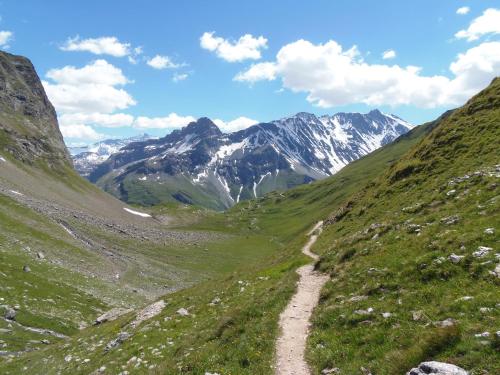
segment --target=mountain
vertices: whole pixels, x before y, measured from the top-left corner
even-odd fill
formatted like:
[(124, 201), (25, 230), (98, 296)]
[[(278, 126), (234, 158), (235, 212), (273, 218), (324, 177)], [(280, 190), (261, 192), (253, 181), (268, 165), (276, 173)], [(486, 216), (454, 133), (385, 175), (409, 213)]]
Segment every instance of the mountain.
[(184, 203), (195, 204), (215, 209), (224, 209), (244, 200), (259, 197), (273, 190), (285, 190), (298, 185), (325, 178), (337, 172), (349, 163), (392, 141), (412, 128), (410, 124), (394, 115), (388, 115), (375, 110), (366, 114), (352, 113), (339, 113), (332, 116), (317, 116), (307, 113), (299, 113), (294, 116), (271, 122), (258, 124), (237, 132), (224, 135), (209, 118), (201, 118), (182, 129), (174, 131), (163, 138), (130, 144), (116, 153), (90, 173), (89, 179), (121, 199), (131, 203), (150, 204), (176, 200)]
[(86, 177), (99, 165), (105, 161), (113, 154), (117, 152), (122, 148), (133, 142), (142, 142), (153, 138), (147, 134), (143, 134), (134, 137), (119, 139), (109, 139), (98, 142), (91, 145), (80, 147), (69, 147), (69, 150), (72, 156), (74, 167), (81, 176)]
[(71, 166), (71, 158), (64, 144), (63, 138), (59, 129), (55, 110), (46, 95), (41, 82), (32, 64), (27, 58), (0, 51), (0, 149), (11, 157), (33, 165), (39, 163), (54, 169), (61, 166)]

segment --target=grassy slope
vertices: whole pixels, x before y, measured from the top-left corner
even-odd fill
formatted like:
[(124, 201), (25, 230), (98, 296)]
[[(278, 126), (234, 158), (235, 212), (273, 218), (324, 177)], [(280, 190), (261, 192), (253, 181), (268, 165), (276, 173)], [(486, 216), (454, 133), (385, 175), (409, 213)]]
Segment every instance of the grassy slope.
[[(494, 336), (500, 324), (499, 300), (500, 286), (499, 278), (491, 273), (498, 263), (499, 235), (500, 228), (498, 192), (499, 164), (498, 141), (500, 137), (500, 79), (443, 121), (429, 136), (371, 185), (351, 198), (347, 214), (327, 227), (314, 249), (323, 256), (318, 268), (331, 274), (332, 280), (322, 292), (321, 303), (315, 314), (312, 338), (309, 343), (308, 357), (318, 374), (324, 367), (339, 367), (343, 373), (356, 373), (362, 366), (380, 374), (401, 374), (422, 361), (433, 359), (454, 363), (477, 374), (500, 373), (499, 338)], [(471, 255), (480, 245), (494, 248), (486, 257), (478, 258)], [(456, 320), (457, 324), (443, 329), (435, 323), (449, 318)], [(457, 265), (449, 261), (448, 256), (453, 253), (465, 256)], [(458, 224), (446, 224), (441, 219), (458, 214)], [(354, 311), (374, 308), (372, 313), (361, 315)], [(479, 338), (474, 335), (489, 331), (490, 337)], [(471, 177), (459, 182), (449, 182), (466, 175)], [(350, 300), (354, 296), (361, 296), (363, 300), (356, 302)], [(487, 228), (494, 228), (494, 234), (484, 233)], [(422, 316), (418, 320), (413, 318), (413, 311)], [(386, 319), (382, 315), (385, 311), (393, 314)]]
[[(217, 214), (201, 209), (168, 205), (156, 207), (153, 212), (158, 219), (195, 230), (231, 233), (233, 238), (226, 243), (226, 248), (217, 243), (207, 248), (221, 264), (208, 263), (215, 270), (221, 270), (220, 276), (192, 288), (166, 296), (169, 305), (160, 316), (136, 330), (125, 327), (130, 316), (119, 321), (83, 331), (74, 337), (70, 343), (51, 346), (42, 351), (33, 353), (5, 365), (5, 372), (15, 373), (18, 368), (25, 366), (47, 373), (87, 373), (103, 365), (113, 372), (124, 368), (143, 372), (152, 364), (161, 373), (189, 373), (202, 374), (206, 371), (240, 374), (272, 373), (273, 359), (278, 317), (293, 292), (296, 279), (295, 269), (305, 261), (298, 251), (305, 240), (303, 234), (313, 223), (329, 214), (334, 206), (339, 204), (367, 179), (374, 177), (416, 143), (431, 128), (430, 124), (415, 130), (395, 143), (348, 166), (333, 178), (283, 193), (274, 193), (255, 201), (241, 203), (226, 214)], [(135, 335), (118, 349), (105, 354), (102, 347), (115, 337), (120, 330), (125, 330)], [(175, 311), (181, 307), (188, 308), (194, 315), (188, 318), (176, 317)], [(134, 355), (148, 362), (135, 368), (135, 363), (126, 364)], [(217, 296), (223, 301), (220, 305), (211, 306), (210, 302)], [(62, 359), (69, 355), (79, 358), (68, 363)], [(156, 355), (150, 351), (158, 347), (161, 353)], [(237, 264), (245, 264), (245, 269), (236, 269)], [(50, 362), (44, 365), (43, 358), (50, 358)], [(89, 363), (81, 363), (88, 358)]]

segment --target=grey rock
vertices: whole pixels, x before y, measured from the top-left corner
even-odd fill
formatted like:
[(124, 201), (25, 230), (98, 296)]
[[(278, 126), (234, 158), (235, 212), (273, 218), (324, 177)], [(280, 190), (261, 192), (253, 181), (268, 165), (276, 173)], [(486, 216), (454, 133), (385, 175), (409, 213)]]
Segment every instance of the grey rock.
[(455, 253), (453, 253), (448, 256), (448, 260), (455, 264), (459, 263), (464, 257), (464, 256), (453, 254)]
[(418, 367), (411, 370), (406, 375), (468, 375), (468, 372), (463, 369), (459, 367), (454, 365), (441, 362), (433, 361), (425, 362), (421, 363)]
[(489, 272), (491, 275), (496, 277), (499, 278), (500, 278), (500, 263), (498, 264), (497, 264), (494, 270)]
[(16, 314), (16, 310), (15, 310), (12, 308), (7, 308), (4, 315), (5, 319), (10, 320), (15, 320)]
[(188, 310), (184, 308), (181, 308), (177, 310), (177, 314), (181, 316), (189, 316), (190, 314)]
[(24, 265), (23, 267), (23, 271), (26, 272), (31, 272), (31, 267), (30, 269), (29, 265)]
[(441, 219), (441, 223), (447, 225), (451, 225), (455, 224), (459, 222), (460, 218), (458, 215), (454, 215), (446, 217), (445, 217)]
[(105, 350), (108, 351), (118, 346), (126, 340), (132, 335), (126, 332), (120, 332), (116, 338), (112, 340), (106, 345)]
[(340, 373), (340, 369), (338, 368), (326, 368), (321, 371), (321, 374), (323, 375), (338, 374)]
[(442, 321), (435, 322), (435, 325), (442, 328), (454, 326), (456, 324), (456, 320), (451, 318), (448, 318)]
[(99, 324), (103, 323), (107, 321), (112, 321), (116, 319), (120, 316), (132, 311), (132, 309), (116, 308), (114, 308), (110, 310), (101, 315), (97, 318), (96, 319), (94, 324)]
[(489, 254), (489, 252), (493, 250), (492, 248), (484, 246), (479, 246), (477, 251), (473, 252), (473, 254), (472, 255), (477, 258), (481, 258)]
[(413, 311), (412, 314), (412, 320), (414, 321), (418, 321), (422, 319), (424, 315), (423, 311)]

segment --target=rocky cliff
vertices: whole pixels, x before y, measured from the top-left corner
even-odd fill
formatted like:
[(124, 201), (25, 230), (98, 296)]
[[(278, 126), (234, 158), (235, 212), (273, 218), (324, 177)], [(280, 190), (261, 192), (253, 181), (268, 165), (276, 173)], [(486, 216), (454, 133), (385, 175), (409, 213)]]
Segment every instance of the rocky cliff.
[(62, 135), (59, 129), (55, 110), (46, 95), (45, 91), (32, 63), (29, 59), (0, 51), (0, 153), (4, 156), (9, 156), (24, 163), (33, 164), (41, 162), (50, 168), (55, 168), (62, 165), (71, 165), (71, 159), (64, 143)]

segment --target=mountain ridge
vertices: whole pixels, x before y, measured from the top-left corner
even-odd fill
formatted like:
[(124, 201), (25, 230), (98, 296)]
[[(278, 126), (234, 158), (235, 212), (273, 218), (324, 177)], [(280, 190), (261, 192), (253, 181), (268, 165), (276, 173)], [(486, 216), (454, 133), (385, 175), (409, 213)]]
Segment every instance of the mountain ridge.
[[(396, 116), (384, 114), (376, 109), (366, 114), (348, 113), (319, 116), (304, 112), (278, 120), (257, 124), (245, 129), (230, 133), (223, 133), (210, 119), (203, 117), (161, 138), (127, 145), (93, 170), (88, 176), (89, 180), (96, 183), (107, 191), (128, 202), (148, 205), (175, 200), (216, 209), (225, 209), (244, 199), (255, 198), (273, 190), (285, 190), (294, 186), (330, 176), (349, 163), (392, 141), (412, 128), (412, 125)], [(160, 184), (165, 191), (160, 192)]]

